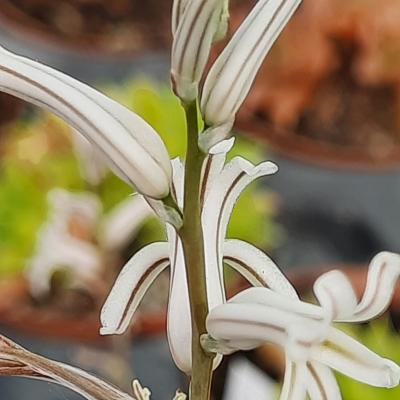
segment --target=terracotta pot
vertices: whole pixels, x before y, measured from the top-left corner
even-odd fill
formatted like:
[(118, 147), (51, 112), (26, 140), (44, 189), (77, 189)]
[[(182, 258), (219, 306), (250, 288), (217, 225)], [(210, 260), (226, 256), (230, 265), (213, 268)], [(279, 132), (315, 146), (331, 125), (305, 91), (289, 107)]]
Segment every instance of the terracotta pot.
[(236, 124), (236, 128), (241, 131), (254, 137), (268, 149), (270, 149), (283, 157), (303, 163), (321, 166), (327, 168), (359, 170), (364, 171), (383, 171), (396, 169), (400, 167), (400, 146), (394, 146), (391, 150), (380, 157), (377, 157), (363, 151), (361, 147), (343, 146), (337, 146), (321, 141), (317, 141), (310, 138), (298, 135), (292, 132), (284, 132), (284, 130), (276, 127), (262, 119), (255, 117), (250, 120), (243, 120), (239, 118)]
[[(70, 313), (60, 312), (60, 309), (48, 306), (35, 306), (30, 297), (26, 282), (23, 278), (17, 277), (17, 278), (5, 280), (0, 280), (0, 324), (7, 328), (15, 330), (27, 335), (37, 336), (43, 339), (54, 339), (85, 343), (99, 344), (107, 342), (109, 338), (99, 335), (100, 323), (99, 316), (101, 311), (97, 309), (88, 312)], [(138, 313), (135, 322), (132, 326), (132, 336), (145, 335), (145, 336), (156, 335), (161, 335), (165, 333), (166, 325), (166, 317), (165, 313), (158, 313), (150, 314)]]
[[(166, 12), (160, 11), (156, 14), (148, 10), (157, 9), (158, 2), (154, 2), (154, 7), (150, 4), (146, 7), (139, 1), (132, 1), (121, 2), (112, 5), (104, 0), (98, 0), (86, 3), (73, 1), (56, 2), (45, 0), (35, 2), (3, 0), (0, 11), (0, 26), (11, 34), (26, 40), (37, 42), (55, 48), (61, 48), (86, 54), (95, 54), (129, 56), (153, 49), (164, 49), (169, 39), (169, 29), (166, 36), (169, 19)], [(94, 15), (92, 20), (96, 22), (96, 28), (88, 31), (86, 29), (90, 21), (85, 20), (85, 15)], [(133, 16), (131, 21), (127, 19), (124, 7), (129, 9)], [(162, 3), (162, 10), (170, 9), (169, 1)], [(110, 15), (105, 16), (107, 8), (111, 8)], [(138, 20), (135, 22), (134, 13), (138, 13)], [(45, 20), (52, 20), (52, 28)], [(85, 8), (85, 13), (79, 12)]]
[[(261, 67), (254, 85), (237, 119), (237, 128), (261, 139), (268, 147), (281, 156), (304, 163), (327, 167), (364, 170), (386, 170), (400, 167), (400, 125), (398, 117), (400, 87), (398, 59), (388, 62), (391, 46), (397, 49), (399, 31), (394, 29), (387, 20), (387, 15), (395, 15), (399, 10), (398, 2), (385, 2), (384, 8), (373, 2), (362, 5), (359, 1), (338, 2), (333, 1), (319, 2), (304, 0), (282, 33)], [(251, 0), (247, 0), (247, 4), (231, 11), (232, 26), (237, 27), (248, 11)]]

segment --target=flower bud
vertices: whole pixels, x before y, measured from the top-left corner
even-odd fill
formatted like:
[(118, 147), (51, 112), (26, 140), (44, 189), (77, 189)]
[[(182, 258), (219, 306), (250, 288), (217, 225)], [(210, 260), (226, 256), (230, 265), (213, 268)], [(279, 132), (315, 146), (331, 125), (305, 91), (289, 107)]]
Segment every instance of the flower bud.
[(201, 109), (206, 125), (211, 127), (202, 139), (204, 148), (209, 148), (227, 137), (232, 127), (236, 113), (246, 97), (252, 85), (256, 75), (266, 55), (302, 0), (260, 0), (239, 28), (210, 70), (205, 82), (201, 100)]
[(120, 176), (143, 194), (158, 199), (165, 197), (169, 192), (171, 173), (171, 166), (167, 150), (161, 139), (154, 129), (136, 114), (92, 88), (58, 71), (34, 61), (14, 54), (0, 47), (0, 90), (16, 96), (55, 113), (72, 126), (102, 152)]
[[(192, 101), (198, 96), (198, 85), (204, 71), (209, 55), (212, 44), (216, 36), (220, 34), (220, 27), (221, 19), (225, 6), (226, 0), (190, 0), (187, 2), (181, 0), (174, 3), (173, 29), (176, 29), (173, 44), (171, 62), (171, 77), (174, 91), (178, 97), (187, 102)], [(182, 16), (178, 12), (183, 12)]]

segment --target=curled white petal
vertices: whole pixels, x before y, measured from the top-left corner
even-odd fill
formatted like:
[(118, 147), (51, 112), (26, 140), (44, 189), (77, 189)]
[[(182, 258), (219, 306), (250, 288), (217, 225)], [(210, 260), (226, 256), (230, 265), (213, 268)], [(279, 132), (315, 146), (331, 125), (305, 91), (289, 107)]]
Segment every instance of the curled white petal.
[(388, 252), (381, 252), (374, 257), (370, 264), (368, 274), (366, 288), (361, 301), (356, 308), (353, 315), (343, 320), (354, 322), (366, 321), (381, 315), (387, 308), (391, 302), (397, 280), (400, 274), (400, 255)]
[(243, 241), (234, 239), (224, 241), (224, 262), (228, 264), (236, 270), (250, 282), (254, 286), (263, 286), (268, 287), (275, 291), (286, 295), (293, 298), (297, 298), (297, 293), (291, 284), (274, 262), (264, 253), (253, 245)]
[(338, 270), (333, 270), (321, 275), (314, 284), (314, 292), (322, 307), (329, 313), (329, 317), (331, 320), (342, 319), (352, 315), (357, 305), (357, 298), (351, 283), (347, 276), (342, 272)]
[(201, 108), (206, 125), (210, 127), (210, 131), (205, 134), (214, 135), (215, 127), (220, 130), (222, 126), (224, 132), (219, 132), (218, 136), (222, 137), (229, 133), (234, 120), (235, 115), (248, 93), (256, 75), (266, 55), (292, 15), (302, 0), (260, 0), (242, 24), (210, 70), (205, 82), (201, 100)]
[(374, 386), (390, 388), (399, 385), (400, 375), (400, 367), (390, 360), (381, 357), (354, 339), (337, 329), (331, 328), (327, 339), (323, 345), (315, 348), (313, 357), (318, 361), (325, 364), (354, 379)]
[(214, 181), (210, 188), (209, 193), (203, 207), (202, 218), (203, 231), (205, 239), (206, 274), (207, 280), (210, 308), (223, 302), (225, 298), (223, 283), (223, 248), (228, 222), (234, 206), (241, 192), (252, 182), (259, 177), (272, 174), (277, 171), (277, 166), (271, 162), (266, 162), (255, 166), (248, 161), (240, 157), (236, 157), (227, 164), (219, 175)]
[(103, 306), (101, 313), (101, 319), (102, 327), (100, 333), (104, 335), (113, 334), (122, 334), (128, 327), (132, 317), (144, 295), (155, 278), (170, 264), (168, 243), (164, 242), (153, 243), (145, 247), (133, 256), (124, 267), (117, 279)]
[(171, 169), (168, 153), (162, 141), (153, 128), (137, 115), (126, 108), (86, 85), (58, 71), (26, 58), (16, 55), (0, 47), (0, 90), (14, 95), (53, 112), (69, 123), (104, 154), (119, 175), (132, 184), (142, 193), (154, 198), (162, 198), (168, 194), (171, 174)]
[(175, 33), (172, 50), (171, 65), (171, 76), (175, 93), (182, 99), (186, 101), (192, 101), (197, 97), (198, 91), (198, 84), (204, 71), (214, 37), (219, 28), (220, 19), (224, 0), (190, 0), (187, 4), (184, 12), (179, 21), (179, 25)]

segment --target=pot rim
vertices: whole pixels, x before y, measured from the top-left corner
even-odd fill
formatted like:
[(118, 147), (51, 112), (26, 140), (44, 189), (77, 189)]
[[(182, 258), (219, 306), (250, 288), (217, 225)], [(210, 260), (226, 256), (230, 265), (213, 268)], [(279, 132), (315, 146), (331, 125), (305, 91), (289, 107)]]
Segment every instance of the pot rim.
[(260, 140), (267, 148), (288, 159), (307, 164), (321, 167), (329, 169), (358, 171), (363, 172), (386, 172), (395, 171), (400, 169), (400, 145), (393, 146), (392, 150), (382, 157), (377, 157), (362, 151), (357, 146), (337, 146), (302, 136), (273, 127), (271, 123), (254, 118), (250, 120), (245, 120), (239, 116), (237, 120), (236, 127), (238, 130), (248, 134)]
[(128, 60), (135, 56), (163, 49), (163, 46), (146, 49), (142, 44), (136, 49), (113, 50), (102, 44), (107, 36), (107, 34), (86, 34), (82, 35), (75, 41), (67, 37), (62, 38), (50, 33), (45, 24), (40, 23), (35, 19), (24, 13), (20, 10), (9, 0), (3, 0), (0, 10), (0, 27), (10, 34), (17, 38), (34, 43), (38, 43), (54, 50), (60, 50), (60, 48), (64, 51), (85, 55), (98, 56), (110, 58), (124, 59)]

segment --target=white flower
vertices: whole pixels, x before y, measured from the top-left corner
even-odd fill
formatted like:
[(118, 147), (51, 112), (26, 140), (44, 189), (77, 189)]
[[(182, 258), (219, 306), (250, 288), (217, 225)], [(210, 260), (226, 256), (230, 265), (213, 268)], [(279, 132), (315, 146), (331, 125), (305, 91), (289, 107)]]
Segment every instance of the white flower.
[(0, 376), (20, 376), (43, 380), (63, 386), (68, 388), (79, 394), (89, 400), (139, 400), (124, 392), (96, 377), (77, 368), (55, 361), (51, 360), (30, 352), (5, 337), (0, 335)]
[[(290, 294), (293, 290), (274, 263), (258, 249), (248, 243), (238, 240), (225, 240), (226, 229), (234, 205), (241, 191), (257, 177), (273, 174), (278, 168), (272, 163), (266, 162), (256, 166), (238, 156), (225, 165), (226, 153), (232, 145), (232, 141), (226, 141), (213, 148), (204, 163), (201, 195), (202, 207), (202, 222), (205, 240), (206, 276), (209, 306), (212, 308), (225, 301), (225, 290), (223, 280), (223, 262), (229, 264), (255, 285), (265, 285), (278, 289), (287, 290)], [(101, 312), (102, 334), (121, 334), (126, 330), (133, 315), (149, 286), (164, 269), (170, 266), (170, 288), (168, 310), (168, 325), (167, 330), (169, 343), (175, 363), (182, 371), (191, 374), (191, 322), (184, 254), (181, 241), (175, 230), (169, 225), (167, 230), (169, 242), (160, 242), (151, 244), (132, 257), (120, 274)], [(179, 160), (174, 160), (173, 191), (180, 207), (183, 207), (183, 166)]]
[(155, 214), (141, 195), (130, 197), (116, 206), (107, 214), (103, 215), (100, 201), (94, 194), (86, 192), (82, 193), (71, 193), (66, 190), (57, 188), (50, 191), (48, 195), (50, 212), (48, 220), (39, 231), (35, 253), (29, 261), (26, 273), (31, 292), (36, 298), (48, 293), (52, 276), (59, 269), (67, 270), (74, 286), (81, 286), (95, 290), (97, 282), (104, 268), (104, 255), (121, 249), (134, 237), (147, 218)]
[(148, 196), (159, 199), (165, 197), (169, 192), (171, 169), (168, 153), (162, 141), (153, 128), (137, 115), (121, 105), (88, 86), (60, 72), (24, 57), (18, 56), (0, 47), (0, 90), (9, 93), (53, 112), (66, 121), (71, 125), (103, 153), (116, 172), (127, 181), (136, 187), (138, 191)]
[(179, 24), (187, 5), (188, 4), (190, 0), (174, 0), (173, 4), (172, 13), (172, 18), (171, 23), (172, 33), (174, 36), (178, 28)]
[[(67, 269), (76, 284), (90, 287), (102, 271), (102, 259), (99, 249), (90, 241), (101, 213), (101, 205), (97, 197), (89, 193), (82, 193), (74, 194), (62, 189), (53, 189), (48, 195), (50, 210), (48, 220), (38, 233), (38, 242), (36, 246), (35, 254), (29, 262), (26, 272), (31, 292), (37, 298), (49, 292), (51, 278), (58, 269)], [(74, 235), (73, 229), (84, 230), (84, 236), (90, 237), (79, 237), (80, 232)]]
[(252, 11), (239, 28), (212, 67), (206, 79), (201, 98), (201, 111), (208, 130), (201, 136), (201, 145), (206, 150), (219, 141), (227, 137), (233, 125), (236, 113), (246, 97), (252, 85), (256, 75), (266, 55), (302, 0), (259, 0)]
[(314, 291), (321, 306), (306, 303), (299, 300), (297, 296), (290, 296), (265, 288), (251, 288), (237, 295), (228, 302), (213, 309), (207, 319), (207, 329), (211, 337), (215, 340), (214, 348), (226, 354), (240, 349), (250, 349), (270, 341), (285, 348), (287, 363), (284, 384), (281, 399), (305, 399), (306, 391), (311, 399), (341, 399), (340, 392), (333, 374), (331, 368), (362, 382), (375, 386), (391, 388), (399, 384), (400, 368), (392, 361), (382, 358), (346, 334), (332, 326), (332, 322), (355, 322), (368, 321), (380, 315), (390, 303), (397, 278), (400, 274), (400, 256), (392, 253), (383, 252), (375, 256), (370, 265), (365, 292), (359, 304), (349, 279), (341, 272), (336, 270), (323, 275), (315, 282)]
[(221, 17), (224, 11), (225, 0), (181, 0), (174, 3), (172, 24), (174, 32), (174, 37), (171, 60), (171, 77), (174, 91), (183, 101), (192, 101), (198, 96), (198, 85), (204, 71), (209, 55), (211, 47), (216, 35), (220, 36), (220, 29)]

